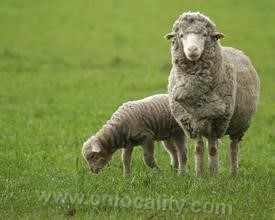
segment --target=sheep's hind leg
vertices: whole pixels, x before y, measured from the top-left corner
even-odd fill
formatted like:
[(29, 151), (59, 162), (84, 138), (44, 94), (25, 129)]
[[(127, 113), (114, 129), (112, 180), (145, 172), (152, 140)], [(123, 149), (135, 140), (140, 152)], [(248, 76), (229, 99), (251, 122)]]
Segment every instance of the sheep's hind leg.
[(156, 163), (154, 156), (154, 143), (152, 142), (147, 142), (142, 145), (143, 149), (144, 162), (151, 168), (159, 169)]
[(204, 144), (202, 136), (198, 136), (196, 137), (195, 146), (195, 165), (196, 175), (198, 176), (202, 176), (204, 173)]
[(168, 139), (163, 141), (163, 144), (166, 150), (169, 154), (170, 156), (171, 166), (176, 169), (178, 169), (179, 163), (178, 161), (177, 150), (174, 143), (172, 139)]
[(123, 174), (126, 175), (130, 173), (131, 158), (133, 149), (133, 147), (126, 147), (128, 148), (123, 148), (121, 157), (123, 164)]
[(178, 163), (179, 163), (178, 172), (179, 175), (185, 172), (187, 160), (187, 150), (186, 137), (184, 133), (182, 131), (182, 133), (174, 138), (174, 141), (177, 149)]
[(232, 175), (236, 175), (238, 171), (238, 161), (239, 145), (239, 140), (237, 139), (232, 139), (230, 143), (230, 157), (231, 173)]
[(219, 162), (218, 155), (218, 140), (215, 138), (209, 138), (208, 141), (208, 154), (209, 166), (209, 170), (211, 175), (216, 176), (218, 175)]

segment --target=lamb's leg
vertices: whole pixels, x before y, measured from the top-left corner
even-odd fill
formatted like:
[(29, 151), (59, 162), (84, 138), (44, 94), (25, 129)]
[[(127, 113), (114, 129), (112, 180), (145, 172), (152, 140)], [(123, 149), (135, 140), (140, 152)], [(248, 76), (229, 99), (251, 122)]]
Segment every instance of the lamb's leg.
[(142, 145), (144, 153), (144, 161), (150, 168), (154, 168), (159, 169), (155, 161), (154, 154), (154, 143), (152, 142), (147, 142)]
[(133, 147), (126, 147), (128, 148), (123, 148), (121, 157), (123, 164), (123, 171), (124, 175), (126, 175), (130, 173), (131, 155), (132, 156)]
[(168, 140), (163, 141), (163, 144), (166, 150), (169, 154), (170, 156), (171, 166), (176, 169), (178, 169), (178, 165), (179, 165), (178, 161), (177, 150), (174, 143), (171, 139), (166, 139)]
[(232, 139), (230, 143), (230, 159), (231, 169), (231, 173), (232, 175), (236, 175), (238, 171), (238, 161), (239, 145), (239, 140), (237, 139)]
[(179, 135), (174, 138), (174, 141), (177, 149), (178, 163), (179, 161), (178, 172), (179, 175), (184, 172), (186, 168), (187, 158), (187, 150), (186, 137), (184, 133), (182, 132), (183, 133)]
[(210, 174), (216, 176), (218, 173), (219, 160), (218, 157), (218, 140), (215, 138), (209, 138), (208, 141), (208, 152), (209, 168)]
[(204, 144), (202, 136), (198, 136), (196, 137), (195, 148), (195, 165), (196, 175), (198, 176), (202, 176), (204, 173), (204, 158), (203, 160), (204, 154)]

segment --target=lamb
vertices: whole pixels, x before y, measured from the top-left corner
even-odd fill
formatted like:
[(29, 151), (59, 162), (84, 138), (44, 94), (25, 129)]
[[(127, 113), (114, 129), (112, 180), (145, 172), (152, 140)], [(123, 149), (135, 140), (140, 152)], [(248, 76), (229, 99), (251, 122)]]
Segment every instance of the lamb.
[(171, 50), (172, 60), (172, 68), (170, 73), (168, 86), (169, 102), (171, 109), (173, 115), (184, 131), (191, 137), (196, 139), (195, 153), (196, 169), (196, 174), (199, 176), (203, 174), (203, 155), (204, 149), (203, 136), (208, 139), (209, 168), (211, 174), (217, 175), (218, 171), (218, 139), (225, 135), (229, 135), (231, 141), (230, 146), (230, 153), (231, 171), (232, 175), (236, 175), (238, 168), (238, 158), (239, 144), (242, 138), (249, 127), (253, 116), (256, 111), (259, 95), (259, 80), (257, 74), (248, 57), (241, 51), (233, 48), (221, 46), (219, 42), (224, 36), (221, 32), (217, 32), (215, 24), (206, 16), (198, 12), (188, 12), (182, 14), (173, 25), (172, 32), (166, 35), (166, 38), (172, 40)]
[(110, 161), (114, 152), (120, 148), (123, 148), (122, 157), (123, 166), (124, 170), (124, 174), (128, 174), (130, 171), (131, 156), (134, 146), (138, 145), (142, 145), (144, 153), (144, 160), (147, 165), (152, 168), (158, 168), (154, 158), (154, 140), (163, 140), (163, 144), (170, 155), (172, 165), (177, 169), (179, 174), (184, 171), (187, 159), (187, 147), (185, 134), (173, 117), (169, 106), (168, 95), (166, 94), (158, 94), (136, 101), (128, 102), (124, 104), (114, 113), (109, 121), (93, 136), (86, 141), (83, 146), (82, 153), (89, 165), (92, 172), (97, 173)]

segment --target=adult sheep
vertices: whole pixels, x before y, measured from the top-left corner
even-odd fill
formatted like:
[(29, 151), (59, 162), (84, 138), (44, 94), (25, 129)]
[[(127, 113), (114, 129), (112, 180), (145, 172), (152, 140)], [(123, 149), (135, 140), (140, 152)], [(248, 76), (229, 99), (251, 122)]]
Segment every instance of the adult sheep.
[(231, 141), (230, 148), (231, 174), (236, 175), (238, 167), (238, 159), (239, 143), (249, 126), (256, 109), (259, 97), (259, 80), (257, 74), (248, 57), (238, 50), (233, 48), (220, 46), (219, 40), (225, 36), (221, 33), (217, 32), (215, 24), (206, 16), (198, 12), (188, 12), (181, 15), (173, 25), (172, 32), (166, 35), (166, 38), (172, 40), (171, 50), (172, 60), (172, 69), (170, 73), (168, 86), (169, 100), (172, 113), (175, 118), (181, 126), (191, 137), (196, 138), (196, 144), (195, 148), (196, 162), (195, 166), (197, 175), (203, 175), (203, 158), (204, 146), (202, 136), (206, 137), (208, 141), (209, 167), (211, 174), (218, 174), (218, 139), (224, 135), (229, 135)]

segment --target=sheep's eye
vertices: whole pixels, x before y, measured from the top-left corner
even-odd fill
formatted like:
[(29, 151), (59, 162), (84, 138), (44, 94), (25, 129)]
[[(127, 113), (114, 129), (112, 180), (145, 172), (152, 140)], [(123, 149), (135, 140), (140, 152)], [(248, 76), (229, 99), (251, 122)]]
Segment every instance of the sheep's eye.
[(180, 34), (180, 38), (183, 38), (183, 34)]
[(207, 33), (203, 33), (203, 36), (206, 37), (207, 37)]

